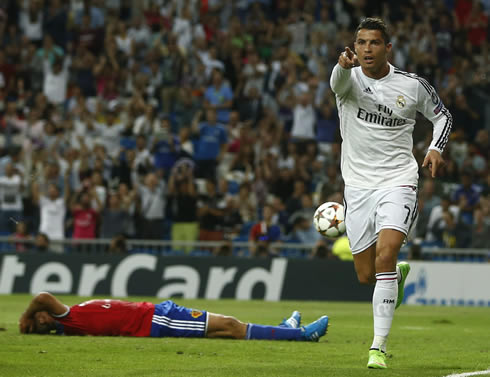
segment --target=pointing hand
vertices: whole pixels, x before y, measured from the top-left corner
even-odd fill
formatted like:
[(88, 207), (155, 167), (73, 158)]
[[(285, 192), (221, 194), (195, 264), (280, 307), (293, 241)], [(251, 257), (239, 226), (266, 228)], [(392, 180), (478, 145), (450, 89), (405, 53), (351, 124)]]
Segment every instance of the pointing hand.
[(345, 47), (345, 51), (340, 54), (338, 62), (340, 66), (344, 68), (345, 69), (350, 69), (358, 65), (359, 65), (358, 59), (357, 56), (349, 47)]

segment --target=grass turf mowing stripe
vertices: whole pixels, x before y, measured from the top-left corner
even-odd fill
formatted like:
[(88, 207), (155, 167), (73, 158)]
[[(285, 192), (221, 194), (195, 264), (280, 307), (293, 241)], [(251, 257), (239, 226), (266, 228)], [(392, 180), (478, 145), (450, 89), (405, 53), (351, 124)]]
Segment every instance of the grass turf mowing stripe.
[(483, 371), (468, 372), (459, 374), (453, 374), (445, 376), (443, 377), (466, 377), (482, 375), (490, 375), (490, 369)]

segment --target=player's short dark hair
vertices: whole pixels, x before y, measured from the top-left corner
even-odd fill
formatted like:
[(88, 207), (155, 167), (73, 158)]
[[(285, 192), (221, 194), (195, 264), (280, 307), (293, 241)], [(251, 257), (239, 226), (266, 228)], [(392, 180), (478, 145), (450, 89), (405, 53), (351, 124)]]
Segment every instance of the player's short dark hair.
[(373, 30), (379, 30), (381, 33), (386, 44), (390, 43), (390, 36), (388, 32), (388, 28), (384, 21), (382, 19), (378, 18), (364, 18), (358, 26), (355, 33), (356, 39), (357, 37), (358, 31), (362, 29)]

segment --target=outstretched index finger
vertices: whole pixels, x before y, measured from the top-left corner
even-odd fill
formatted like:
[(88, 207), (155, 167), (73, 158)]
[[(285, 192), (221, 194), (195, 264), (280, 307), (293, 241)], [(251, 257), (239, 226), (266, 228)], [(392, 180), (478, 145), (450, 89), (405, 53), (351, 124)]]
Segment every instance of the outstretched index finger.
[(345, 47), (345, 53), (348, 58), (351, 59), (354, 57), (354, 54), (352, 50), (351, 51), (349, 47)]

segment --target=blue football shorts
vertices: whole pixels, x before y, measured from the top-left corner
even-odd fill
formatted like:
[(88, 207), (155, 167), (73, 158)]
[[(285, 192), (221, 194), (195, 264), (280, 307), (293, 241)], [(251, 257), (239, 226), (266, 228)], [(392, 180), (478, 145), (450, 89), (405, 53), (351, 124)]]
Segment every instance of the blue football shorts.
[(150, 336), (155, 337), (205, 337), (207, 331), (208, 313), (204, 311), (192, 309), (177, 305), (172, 300), (168, 300), (156, 305), (153, 316)]

